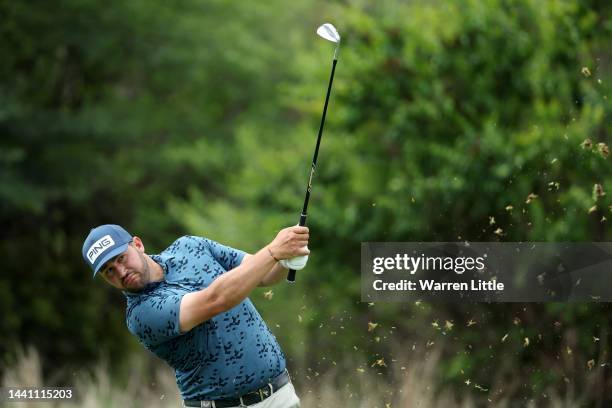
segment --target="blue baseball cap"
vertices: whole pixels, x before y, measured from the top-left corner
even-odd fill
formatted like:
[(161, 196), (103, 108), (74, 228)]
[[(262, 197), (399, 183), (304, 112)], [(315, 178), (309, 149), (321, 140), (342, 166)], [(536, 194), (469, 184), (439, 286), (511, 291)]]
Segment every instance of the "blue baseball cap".
[(93, 276), (94, 278), (102, 266), (108, 261), (114, 257), (126, 251), (130, 242), (132, 241), (132, 235), (119, 225), (109, 224), (105, 224), (97, 227), (91, 230), (83, 244), (82, 251), (82, 255), (84, 259), (93, 270)]

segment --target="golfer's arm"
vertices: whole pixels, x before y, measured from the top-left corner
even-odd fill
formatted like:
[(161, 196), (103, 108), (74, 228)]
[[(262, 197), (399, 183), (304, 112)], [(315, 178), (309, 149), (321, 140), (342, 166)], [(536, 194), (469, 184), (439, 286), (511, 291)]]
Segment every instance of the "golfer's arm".
[[(260, 287), (266, 287), (275, 285), (281, 281), (282, 279), (287, 277), (288, 269), (284, 268), (281, 264), (277, 262), (267, 274), (263, 277), (261, 281), (258, 285)], [(245, 254), (244, 259), (243, 257), (243, 262), (247, 260), (247, 259), (253, 255), (249, 254)]]
[(278, 261), (267, 274), (263, 278), (258, 286), (263, 287), (272, 286), (278, 284), (282, 280), (287, 278), (288, 269), (284, 268)]
[(263, 248), (255, 254), (245, 257), (239, 266), (223, 274), (213, 281), (210, 286), (202, 290), (184, 295), (180, 303), (179, 322), (180, 329), (183, 334), (205, 321), (236, 306), (246, 298), (251, 291), (261, 283), (263, 278), (270, 272), (276, 262), (267, 249)]

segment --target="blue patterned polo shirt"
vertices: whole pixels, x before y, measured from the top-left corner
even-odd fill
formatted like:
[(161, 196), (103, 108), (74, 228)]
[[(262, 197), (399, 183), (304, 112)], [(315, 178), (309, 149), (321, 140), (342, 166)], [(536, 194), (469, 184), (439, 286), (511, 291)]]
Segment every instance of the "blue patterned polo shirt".
[(161, 265), (165, 273), (164, 281), (150, 283), (139, 293), (123, 292), (127, 298), (126, 322), (129, 330), (146, 348), (165, 361), (175, 370), (177, 383), (183, 399), (216, 399), (237, 396), (261, 387), (285, 369), (285, 358), (276, 339), (248, 298), (233, 308), (216, 316), (185, 333), (179, 331), (179, 310), (181, 298), (185, 294), (208, 287), (215, 278), (239, 265), (244, 257), (244, 252), (225, 246), (208, 239), (191, 236), (183, 236), (158, 255), (151, 255), (152, 259)]

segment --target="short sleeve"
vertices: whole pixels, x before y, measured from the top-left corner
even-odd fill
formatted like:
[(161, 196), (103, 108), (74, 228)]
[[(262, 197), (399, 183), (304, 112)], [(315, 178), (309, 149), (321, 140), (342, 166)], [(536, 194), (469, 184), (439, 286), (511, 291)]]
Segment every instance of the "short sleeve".
[(127, 323), (129, 331), (137, 337), (143, 344), (149, 348), (160, 344), (171, 339), (181, 335), (180, 331), (179, 318), (180, 304), (183, 294), (169, 294), (161, 296), (148, 296), (128, 310)]
[(245, 252), (231, 247), (220, 244), (218, 242), (208, 239), (206, 239), (210, 251), (213, 257), (220, 264), (227, 270), (230, 270), (240, 265), (244, 257)]

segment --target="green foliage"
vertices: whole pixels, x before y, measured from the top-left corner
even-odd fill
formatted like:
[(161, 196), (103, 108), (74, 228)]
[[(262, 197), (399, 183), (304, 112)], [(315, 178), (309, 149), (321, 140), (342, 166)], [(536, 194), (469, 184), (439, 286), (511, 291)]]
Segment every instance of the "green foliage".
[[(344, 39), (309, 212), (313, 251), (308, 270), (298, 275), (299, 286), (274, 290), (284, 299), (292, 292), (301, 311), (292, 322), (275, 312), (276, 303), (260, 305), (281, 324), (278, 334), (294, 356), (304, 352), (293, 334), (305, 332), (307, 348), (303, 363), (306, 367), (329, 363), (329, 359), (392, 356), (390, 343), (407, 337), (420, 346), (440, 337), (449, 338), (442, 379), (461, 386), (467, 377), (486, 385), (496, 370), (534, 373), (535, 390), (562, 380), (551, 358), (567, 340), (567, 330), (550, 331), (558, 317), (544, 305), (532, 305), (521, 311), (509, 306), (436, 306), (422, 313), (409, 306), (369, 307), (359, 302), (359, 241), (487, 240), (578, 241), (609, 240), (610, 197), (593, 195), (594, 184), (611, 185), (609, 158), (597, 150), (596, 143), (610, 143), (609, 73), (599, 61), (605, 54), (602, 39), (611, 36), (602, 16), (610, 12), (605, 6), (586, 7), (575, 2), (477, 1), (431, 5), (388, 2), (378, 8), (355, 4), (339, 7), (334, 17)], [(243, 229), (264, 243), (281, 214), (286, 214), (285, 224), (296, 221), (322, 104), (332, 49), (325, 43), (315, 51), (300, 54), (293, 69), (302, 73), (300, 81), (282, 87), (278, 123), (288, 111), (305, 114), (282, 141), (257, 134), (254, 129), (268, 128), (257, 118), (239, 128), (237, 148), (247, 164), (230, 181), (231, 201), (194, 212), (201, 217), (199, 223), (212, 231)], [(597, 346), (590, 336), (609, 326), (605, 306), (587, 306), (582, 318), (572, 317), (569, 331), (577, 330), (585, 341), (577, 352), (585, 365)], [(394, 334), (377, 336), (366, 332), (367, 321), (376, 321)], [(427, 328), (433, 322), (456, 321), (451, 332)], [(465, 325), (473, 315), (478, 322), (475, 327)], [(566, 310), (578, 312), (582, 306), (568, 305)], [(583, 147), (584, 139), (591, 139), (593, 147)], [(514, 313), (521, 323), (515, 325), (510, 315)], [(258, 227), (246, 225), (255, 218)]]
[[(136, 347), (124, 329), (123, 297), (93, 281), (80, 255), (81, 244), (89, 229), (101, 223), (118, 223), (143, 236), (150, 252), (161, 250), (181, 231), (179, 222), (167, 214), (174, 201), (194, 190), (222, 196), (225, 186), (224, 176), (240, 168), (232, 148), (234, 127), (245, 110), (266, 112), (258, 104), (269, 99), (273, 83), (284, 75), (281, 68), (291, 46), (282, 34), (297, 15), (287, 12), (287, 20), (276, 24), (270, 11), (279, 8), (277, 3), (229, 6), (223, 2), (128, 2), (111, 6), (100, 2), (65, 1), (59, 2), (2, 3), (0, 90), (0, 213), (3, 223), (1, 252), (5, 272), (0, 280), (2, 315), (0, 353), (5, 359), (15, 343), (33, 343), (43, 352), (50, 367), (60, 362), (77, 364), (104, 353), (118, 357)], [(255, 80), (257, 75), (267, 75), (263, 81)]]

